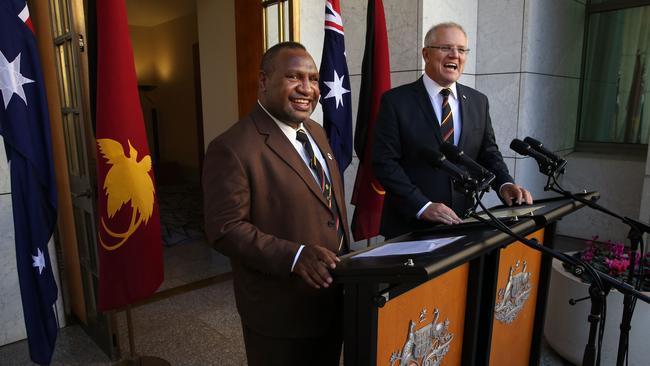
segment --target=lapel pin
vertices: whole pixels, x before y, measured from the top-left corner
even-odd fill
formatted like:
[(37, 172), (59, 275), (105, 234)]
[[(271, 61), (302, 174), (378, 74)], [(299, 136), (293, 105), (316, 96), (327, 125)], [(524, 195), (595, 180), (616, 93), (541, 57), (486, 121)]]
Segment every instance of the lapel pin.
[(328, 159), (332, 160), (333, 159), (331, 154), (328, 152), (327, 155)]
[(462, 95), (463, 99), (467, 99), (466, 95), (462, 94), (464, 95)]

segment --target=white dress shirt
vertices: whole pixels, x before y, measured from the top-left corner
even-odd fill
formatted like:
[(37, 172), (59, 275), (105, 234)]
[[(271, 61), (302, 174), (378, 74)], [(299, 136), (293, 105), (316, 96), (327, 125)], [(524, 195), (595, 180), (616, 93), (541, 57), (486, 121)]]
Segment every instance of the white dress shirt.
[[(428, 94), (433, 107), (434, 111), (439, 123), (441, 123), (442, 117), (442, 109), (443, 97), (440, 93), (440, 91), (445, 88), (441, 86), (433, 80), (425, 73), (423, 76), (423, 80), (425, 88)], [(449, 86), (451, 93), (448, 98), (448, 102), (451, 108), (453, 118), (454, 138), (453, 145), (458, 145), (462, 127), (462, 120), (460, 110), (459, 98), (456, 86), (456, 82), (455, 82)]]

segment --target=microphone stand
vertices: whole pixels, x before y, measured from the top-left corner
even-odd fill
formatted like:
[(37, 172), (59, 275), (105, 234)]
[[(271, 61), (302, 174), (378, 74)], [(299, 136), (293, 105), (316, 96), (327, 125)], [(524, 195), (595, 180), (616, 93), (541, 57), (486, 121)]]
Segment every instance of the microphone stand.
[[(489, 184), (480, 183), (474, 179), (470, 181), (452, 180), (456, 189), (475, 200), (475, 204), (465, 214), (483, 223), (493, 227), (505, 233), (532, 248), (559, 260), (587, 272), (592, 279), (589, 291), (591, 302), (591, 310), (588, 319), (590, 326), (588, 342), (583, 353), (583, 366), (600, 365), (600, 352), (604, 330), (604, 319), (606, 315), (606, 297), (611, 286), (632, 299), (636, 297), (650, 303), (650, 298), (636, 290), (628, 284), (619, 281), (608, 275), (598, 271), (583, 261), (540, 245), (535, 242), (515, 233), (496, 217), (482, 204), (481, 199), (483, 193), (489, 190)], [(559, 186), (556, 179), (558, 175), (562, 173), (564, 169), (558, 168), (547, 170), (546, 174), (549, 178), (546, 185), (545, 190), (551, 190), (583, 203), (591, 207), (596, 206), (605, 212), (609, 211), (593, 202), (572, 194), (564, 190), (555, 189), (554, 185)], [(486, 220), (475, 213), (476, 209), (479, 205), (492, 220)], [(598, 349), (595, 344), (597, 331), (598, 333)]]
[(600, 332), (598, 344), (598, 353), (595, 346), (596, 334), (603, 311), (606, 306), (606, 296), (610, 287), (614, 288), (622, 293), (631, 295), (641, 299), (646, 302), (650, 303), (650, 298), (644, 294), (637, 291), (631, 286), (595, 269), (581, 260), (538, 244), (535, 240), (530, 240), (514, 232), (495, 216), (479, 201), (481, 207), (491, 220), (488, 220), (476, 214), (472, 214), (473, 218), (498, 230), (514, 238), (527, 246), (559, 260), (565, 263), (581, 268), (585, 271), (592, 277), (592, 281), (589, 292), (592, 303), (591, 310), (588, 320), (590, 324), (589, 339), (584, 351), (583, 358), (583, 366), (600, 365), (600, 345), (602, 340), (603, 324), (600, 325)]
[[(552, 191), (562, 195), (562, 196), (574, 199), (596, 210), (618, 219), (629, 227), (628, 237), (630, 241), (630, 253), (627, 282), (632, 285), (633, 283), (637, 251), (641, 247), (641, 256), (643, 253), (643, 242), (642, 235), (645, 233), (650, 233), (650, 226), (628, 217), (623, 217), (590, 200), (585, 199), (563, 189), (557, 182), (555, 175), (550, 175), (544, 190), (547, 191)], [(617, 354), (617, 366), (623, 366), (626, 358), (629, 346), (629, 335), (631, 328), (631, 322), (638, 296), (634, 296), (628, 293), (624, 293), (623, 312), (620, 327), (620, 332), (618, 349)], [(638, 273), (638, 278), (635, 289), (640, 291), (643, 273)], [(641, 259), (638, 266), (641, 267)]]

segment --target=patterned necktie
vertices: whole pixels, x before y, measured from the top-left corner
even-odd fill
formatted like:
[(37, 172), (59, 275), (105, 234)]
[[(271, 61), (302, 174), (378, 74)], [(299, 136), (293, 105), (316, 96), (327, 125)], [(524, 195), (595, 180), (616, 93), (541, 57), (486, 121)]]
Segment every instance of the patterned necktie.
[(445, 142), (454, 143), (454, 130), (453, 117), (449, 103), (449, 96), (452, 91), (448, 88), (443, 88), (440, 93), (443, 97), (442, 110), (442, 121), (440, 125), (440, 128), (444, 143)]
[(329, 179), (328, 179), (322, 166), (316, 157), (312, 148), (311, 144), (305, 131), (299, 128), (296, 133), (296, 138), (303, 146), (309, 160), (309, 166), (316, 174), (319, 185), (325, 199), (332, 213), (334, 223), (338, 233), (339, 245), (339, 252), (341, 249), (343, 244), (344, 234), (343, 228), (340, 221), (337, 204), (335, 199), (332, 194), (332, 188)]

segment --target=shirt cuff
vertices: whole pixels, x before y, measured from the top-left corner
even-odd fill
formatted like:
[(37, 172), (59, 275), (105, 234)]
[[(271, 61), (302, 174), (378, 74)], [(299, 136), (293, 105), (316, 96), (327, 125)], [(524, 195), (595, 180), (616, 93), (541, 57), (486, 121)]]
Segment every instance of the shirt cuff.
[(416, 215), (416, 218), (420, 219), (421, 216), (428, 206), (432, 204), (432, 202), (430, 201), (424, 205), (418, 212)]
[(512, 185), (515, 183), (510, 182), (506, 182), (504, 183), (499, 187), (498, 196), (501, 197), (501, 191), (504, 186), (508, 185)]
[(291, 267), (291, 272), (295, 271), (294, 270), (294, 268), (297, 262), (302, 250), (304, 249), (305, 245), (301, 245), (296, 254), (294, 258), (293, 263)]

